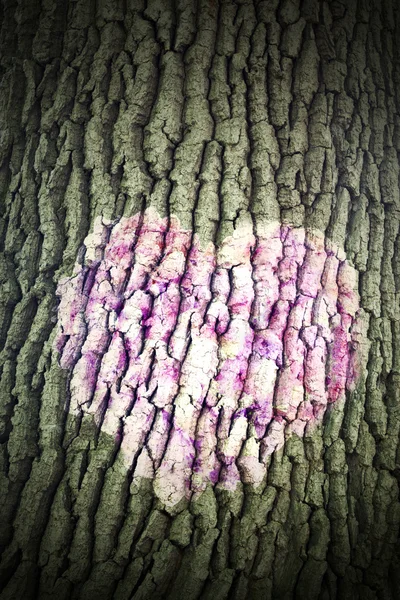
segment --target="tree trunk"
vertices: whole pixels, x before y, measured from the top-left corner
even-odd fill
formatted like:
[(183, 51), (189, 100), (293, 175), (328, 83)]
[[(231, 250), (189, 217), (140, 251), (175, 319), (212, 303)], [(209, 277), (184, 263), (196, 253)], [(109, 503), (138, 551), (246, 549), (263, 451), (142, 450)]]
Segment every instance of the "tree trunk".
[(214, 599), (394, 599), (400, 597), (399, 492), (400, 470), (400, 236), (399, 162), (400, 140), (400, 8), (394, 0), (113, 0), (2, 0), (0, 184), (1, 188), (0, 402), (1, 480), (1, 599)]

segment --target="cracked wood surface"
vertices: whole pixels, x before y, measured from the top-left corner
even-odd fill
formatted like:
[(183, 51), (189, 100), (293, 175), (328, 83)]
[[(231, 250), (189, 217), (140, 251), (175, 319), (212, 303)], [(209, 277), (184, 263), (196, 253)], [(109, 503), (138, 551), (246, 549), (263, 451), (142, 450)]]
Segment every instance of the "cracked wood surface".
[(143, 599), (394, 599), (400, 596), (399, 492), (400, 362), (399, 154), (400, 148), (400, 9), (394, 1), (242, 0), (75, 0), (2, 0), (0, 42), (0, 240), (0, 434), (2, 467), (0, 477), (0, 599)]

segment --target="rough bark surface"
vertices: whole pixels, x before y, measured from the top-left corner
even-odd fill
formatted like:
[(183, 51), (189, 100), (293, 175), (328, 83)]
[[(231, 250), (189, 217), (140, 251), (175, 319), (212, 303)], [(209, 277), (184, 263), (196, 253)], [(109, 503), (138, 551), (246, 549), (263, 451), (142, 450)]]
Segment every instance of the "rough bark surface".
[(399, 188), (400, 116), (400, 8), (394, 0), (248, 0), (69, 0), (2, 0), (0, 44), (0, 242), (0, 461), (0, 600), (135, 599), (397, 599), (400, 595), (400, 447), (400, 203)]

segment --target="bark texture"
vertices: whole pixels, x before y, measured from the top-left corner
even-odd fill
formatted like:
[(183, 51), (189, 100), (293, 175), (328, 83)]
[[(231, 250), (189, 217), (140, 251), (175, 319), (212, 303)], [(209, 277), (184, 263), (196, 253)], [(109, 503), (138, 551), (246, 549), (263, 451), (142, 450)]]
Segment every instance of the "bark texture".
[(135, 599), (397, 599), (400, 595), (400, 448), (400, 208), (399, 185), (400, 119), (400, 8), (394, 0), (247, 0), (41, 0), (2, 0), (0, 42), (0, 240), (0, 412), (1, 600)]

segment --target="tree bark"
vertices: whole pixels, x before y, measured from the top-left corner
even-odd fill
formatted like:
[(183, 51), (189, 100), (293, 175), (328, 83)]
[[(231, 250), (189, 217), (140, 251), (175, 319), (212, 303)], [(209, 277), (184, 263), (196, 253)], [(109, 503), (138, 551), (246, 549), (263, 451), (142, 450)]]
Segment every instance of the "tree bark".
[(258, 599), (394, 599), (400, 597), (399, 491), (400, 471), (400, 209), (399, 186), (400, 118), (400, 8), (394, 0), (162, 0), (2, 0), (1, 26), (0, 151), (1, 221), (0, 357), (1, 525), (0, 599)]

